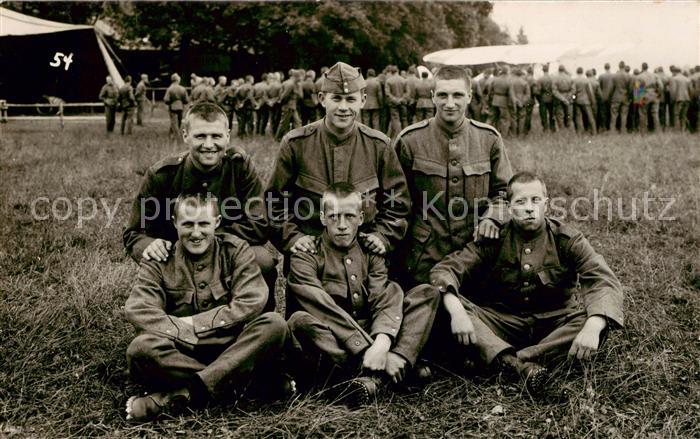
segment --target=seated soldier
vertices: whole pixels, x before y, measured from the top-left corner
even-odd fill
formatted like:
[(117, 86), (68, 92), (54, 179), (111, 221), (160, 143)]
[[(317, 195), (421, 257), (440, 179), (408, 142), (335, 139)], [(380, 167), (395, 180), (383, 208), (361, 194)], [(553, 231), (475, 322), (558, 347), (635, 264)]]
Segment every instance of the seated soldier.
[(388, 280), (385, 257), (366, 251), (357, 241), (358, 228), (364, 220), (363, 201), (360, 193), (349, 183), (341, 182), (330, 185), (322, 195), (320, 219), (326, 230), (315, 241), (311, 252), (297, 252), (291, 256), (289, 280), (289, 304), (299, 310), (291, 315), (288, 321), (296, 356), (297, 378), (300, 384), (312, 385), (313, 378), (324, 380), (333, 369), (339, 369), (341, 378), (350, 378), (340, 397), (351, 405), (367, 404), (382, 385), (382, 376), (387, 376), (395, 382), (401, 381), (407, 369), (413, 366), (429, 332), (425, 327), (434, 317), (440, 298), (437, 290), (427, 285), (419, 287), (405, 298), (397, 283)]
[(229, 234), (214, 235), (221, 220), (216, 199), (197, 194), (179, 196), (175, 203), (173, 219), (178, 237), (172, 256), (165, 261), (142, 259), (137, 279), (125, 308), (126, 318), (137, 328), (137, 336), (128, 347), (127, 358), (130, 373), (133, 379), (159, 392), (139, 397), (130, 397), (127, 403), (127, 419), (137, 421), (153, 419), (163, 411), (175, 411), (179, 408), (200, 406), (210, 400), (230, 395), (246, 386), (252, 380), (254, 369), (257, 377), (263, 364), (272, 373), (274, 361), (281, 352), (288, 335), (287, 324), (281, 316), (272, 312), (261, 314), (267, 301), (268, 289), (255, 261), (255, 254), (244, 240)]
[(431, 283), (443, 293), (443, 304), (451, 318), (451, 330), (458, 343), (465, 346), (474, 345), (483, 362), (520, 377), (531, 394), (536, 395), (545, 391), (548, 374), (542, 362), (563, 359), (568, 351), (569, 357), (587, 360), (595, 354), (604, 338), (606, 328), (623, 326), (623, 295), (620, 283), (605, 261), (578, 230), (546, 216), (548, 205), (546, 185), (538, 176), (528, 172), (521, 172), (512, 177), (507, 188), (508, 206), (512, 219), (504, 228), (498, 240), (469, 244), (462, 250), (450, 254), (431, 270)]

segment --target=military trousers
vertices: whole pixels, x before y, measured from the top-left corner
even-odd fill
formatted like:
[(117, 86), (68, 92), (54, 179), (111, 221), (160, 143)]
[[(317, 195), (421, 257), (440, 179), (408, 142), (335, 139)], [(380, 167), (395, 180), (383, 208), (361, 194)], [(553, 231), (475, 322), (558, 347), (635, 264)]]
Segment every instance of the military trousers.
[(141, 99), (137, 101), (136, 122), (137, 126), (143, 126), (144, 117), (144, 113), (147, 101), (145, 99)]
[(627, 132), (627, 123), (629, 107), (629, 102), (623, 101), (612, 101), (610, 109), (610, 130), (613, 131), (617, 127), (618, 115), (619, 117), (619, 126), (621, 132)]
[(143, 333), (137, 336), (128, 347), (126, 356), (130, 374), (134, 380), (154, 390), (163, 391), (173, 390), (189, 386), (194, 380), (203, 383), (210, 397), (217, 399), (231, 394), (231, 390), (237, 390), (247, 386), (259, 370), (275, 370), (272, 366), (280, 361), (288, 335), (288, 328), (283, 318), (277, 313), (265, 313), (246, 324), (236, 336), (220, 338), (228, 343), (191, 345), (150, 333)]
[(122, 110), (121, 126), (121, 135), (128, 134), (132, 134), (133, 130), (133, 123), (135, 108), (133, 107), (129, 107)]
[(688, 121), (688, 115), (689, 101), (676, 101), (673, 105), (673, 114), (674, 128), (679, 131), (687, 131), (689, 126)]
[(256, 124), (255, 126), (256, 134), (260, 135), (264, 135), (270, 118), (270, 107), (266, 106), (267, 105), (263, 105), (258, 109), (256, 111)]
[(297, 110), (296, 107), (287, 106), (282, 109), (282, 113), (280, 121), (275, 136), (276, 141), (280, 141), (284, 135), (293, 129), (301, 126), (301, 119)]
[(513, 351), (521, 361), (549, 361), (561, 359), (567, 354), (574, 339), (582, 329), (587, 319), (586, 311), (573, 309), (544, 318), (531, 315), (515, 315), (485, 306), (479, 306), (467, 303), (465, 307), (472, 321), (477, 339), (476, 348), (480, 358), (486, 365), (491, 364), (496, 357), (503, 352)]
[(388, 131), (387, 135), (392, 139), (395, 139), (402, 130), (401, 106), (390, 106), (389, 109), (389, 122)]
[(367, 126), (376, 130), (381, 130), (380, 119), (380, 109), (361, 109), (361, 119), (363, 124)]
[(658, 100), (652, 100), (654, 101), (646, 102), (640, 106), (640, 126), (639, 124), (640, 132), (643, 133), (648, 132), (651, 128), (649, 124), (650, 120), (652, 121), (653, 125), (653, 130), (657, 132), (661, 132), (661, 127), (659, 113), (659, 104)]
[(510, 108), (507, 106), (500, 106), (492, 105), (491, 108), (490, 123), (504, 136), (509, 134), (509, 130), (512, 118)]
[[(372, 340), (369, 334), (371, 323), (367, 320), (358, 320), (356, 325), (362, 329), (365, 342), (355, 341), (356, 349), (349, 349), (343, 346), (336, 336), (332, 327), (319, 318), (312, 315), (305, 311), (295, 311), (288, 320), (294, 354), (291, 356), (298, 358), (303, 353), (304, 359), (300, 361), (307, 364), (301, 368), (309, 368), (312, 364), (321, 365), (335, 365), (351, 373), (359, 372), (362, 362), (362, 355)], [(416, 287), (405, 294), (403, 305), (403, 318), (401, 327), (394, 341), (391, 351), (405, 358), (411, 366), (415, 364), (429, 337), (434, 319), (440, 303), (440, 295), (436, 288), (426, 284)], [(311, 373), (328, 373), (328, 370), (314, 371), (306, 370)]]
[(584, 132), (587, 126), (590, 132), (595, 135), (597, 132), (597, 128), (593, 110), (590, 104), (580, 104), (576, 104), (576, 129), (578, 133)]
[(573, 105), (570, 103), (558, 100), (555, 100), (555, 115), (557, 127), (560, 130), (566, 128), (573, 128)]
[(301, 120), (301, 124), (302, 126), (317, 120), (316, 111), (316, 105), (312, 106), (302, 105), (301, 108), (301, 112), (300, 116)]
[(417, 108), (415, 113), (414, 122), (417, 122), (428, 119), (434, 116), (435, 111), (433, 107), (428, 107), (430, 108)]
[(116, 107), (112, 105), (105, 105), (105, 109), (106, 129), (108, 133), (113, 132), (114, 130), (116, 119)]
[(524, 132), (523, 130), (524, 135), (528, 135), (531, 130), (532, 125), (532, 115), (534, 107), (534, 104), (531, 102), (527, 104), (525, 104), (525, 109)]
[(182, 110), (169, 110), (169, 116), (170, 122), (169, 135), (177, 139), (181, 134), (180, 129), (182, 120), (183, 112)]
[(556, 131), (556, 126), (554, 112), (554, 106), (553, 102), (540, 102), (539, 107), (539, 112), (543, 131), (546, 132), (549, 130)]
[(524, 136), (526, 133), (526, 111), (527, 111), (525, 106), (517, 106), (512, 108), (512, 114), (511, 125), (515, 135), (520, 136)]

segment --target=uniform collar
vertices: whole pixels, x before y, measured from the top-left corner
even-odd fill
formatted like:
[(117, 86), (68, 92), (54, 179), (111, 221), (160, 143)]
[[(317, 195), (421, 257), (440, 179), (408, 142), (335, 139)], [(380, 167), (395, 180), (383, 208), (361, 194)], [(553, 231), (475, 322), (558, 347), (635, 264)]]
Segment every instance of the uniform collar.
[(466, 116), (464, 116), (459, 124), (455, 126), (448, 125), (444, 122), (437, 116), (435, 116), (434, 119), (437, 127), (444, 133), (449, 137), (453, 137), (465, 130), (468, 123)]
[(216, 173), (221, 167), (223, 163), (223, 159), (213, 168), (206, 171), (200, 170), (194, 163), (192, 157), (190, 153), (188, 153), (185, 162), (185, 171), (190, 175), (201, 177), (205, 177)]
[(336, 246), (332, 241), (325, 229), (321, 236), (321, 241), (325, 249), (329, 250), (333, 254), (337, 255), (341, 257), (354, 252), (357, 249), (359, 249), (359, 245), (356, 237), (350, 246), (346, 248), (341, 248)]
[(351, 130), (347, 133), (342, 136), (339, 136), (332, 131), (327, 125), (327, 120), (325, 116), (321, 122), (322, 131), (333, 146), (339, 145), (345, 142), (357, 133), (357, 122), (354, 122)]

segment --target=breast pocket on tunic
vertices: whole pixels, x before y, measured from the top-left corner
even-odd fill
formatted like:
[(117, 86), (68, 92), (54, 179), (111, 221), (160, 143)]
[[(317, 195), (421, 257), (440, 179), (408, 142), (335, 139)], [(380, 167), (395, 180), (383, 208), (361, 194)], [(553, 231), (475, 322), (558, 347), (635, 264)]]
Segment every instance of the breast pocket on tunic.
[(482, 206), (486, 205), (489, 194), (489, 189), (491, 170), (491, 165), (490, 160), (483, 160), (463, 165), (463, 170), (465, 177), (465, 196), (470, 206)]
[(377, 198), (377, 194), (379, 187), (379, 181), (375, 174), (371, 176), (365, 177), (352, 182), (356, 190), (362, 194), (363, 204), (363, 209), (366, 223), (371, 223), (374, 219), (378, 210), (377, 205), (378, 200)]
[(187, 316), (192, 314), (193, 310), (193, 304), (194, 290), (189, 287), (178, 287), (170, 288), (166, 286), (165, 289), (167, 292), (167, 298), (166, 313), (178, 316)]

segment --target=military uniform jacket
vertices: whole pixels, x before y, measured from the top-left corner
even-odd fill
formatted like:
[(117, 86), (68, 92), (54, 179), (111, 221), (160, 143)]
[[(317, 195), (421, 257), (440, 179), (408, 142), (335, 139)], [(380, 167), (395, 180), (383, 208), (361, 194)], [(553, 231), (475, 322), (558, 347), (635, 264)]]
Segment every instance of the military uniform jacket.
[(381, 83), (379, 81), (376, 77), (371, 77), (366, 80), (366, 84), (365, 91), (367, 96), (365, 104), (363, 109), (368, 110), (375, 110), (381, 108), (383, 105), (383, 95)]
[(119, 105), (121, 109), (126, 109), (131, 108), (136, 106), (136, 102), (134, 94), (134, 88), (129, 84), (124, 84), (119, 90)]
[(147, 86), (145, 82), (144, 81), (140, 81), (137, 85), (135, 89), (134, 95), (137, 100), (140, 101), (145, 101), (146, 99)]
[(507, 183), (513, 174), (500, 134), (489, 125), (465, 118), (463, 122), (456, 130), (452, 131), (442, 124), (438, 118), (431, 118), (409, 126), (401, 132), (394, 143), (407, 180), (412, 202), (409, 230), (399, 252), (404, 269), (420, 283), (427, 282), (428, 271), (445, 256), (463, 247), (471, 240), (478, 218), (489, 218), (502, 225), (507, 219), (507, 211), (504, 201)]
[(512, 81), (507, 76), (498, 76), (493, 81), (491, 85), (490, 100), (491, 98), (491, 105), (497, 107), (501, 107), (514, 106), (515, 99), (515, 95)]
[(229, 103), (229, 88), (228, 86), (217, 83), (214, 89), (214, 94), (216, 101), (217, 105), (218, 105), (228, 113), (231, 109)]
[(554, 317), (569, 313), (579, 308), (581, 300), (588, 316), (601, 315), (618, 325), (623, 326), (623, 295), (620, 283), (601, 255), (596, 252), (580, 231), (547, 217), (545, 230), (532, 240), (526, 241), (517, 232), (511, 222), (502, 229), (500, 240), (478, 243), (470, 243), (463, 249), (449, 255), (432, 270), (430, 275), (431, 283), (443, 292), (451, 291), (478, 305), (485, 305), (504, 312), (519, 315), (533, 315), (539, 318)]
[(281, 92), (282, 84), (276, 81), (272, 81), (268, 86), (265, 92), (265, 96), (266, 102), (269, 107), (272, 107), (278, 103), (279, 97)]
[(538, 89), (539, 95), (539, 102), (548, 104), (553, 102), (553, 83), (552, 78), (549, 74), (545, 74), (537, 80)]
[(517, 106), (521, 107), (526, 105), (530, 100), (531, 92), (530, 87), (526, 79), (521, 77), (514, 77), (512, 83), (513, 83), (514, 97), (515, 102)]
[(629, 103), (630, 97), (632, 90), (632, 83), (630, 75), (625, 72), (621, 70), (614, 74), (612, 79), (613, 83), (613, 87), (611, 93), (611, 102), (624, 103)]
[(563, 73), (560, 73), (553, 78), (553, 85), (552, 89), (553, 95), (558, 101), (563, 102), (569, 104), (573, 102), (574, 88), (573, 80), (567, 75)]
[(690, 91), (691, 83), (690, 79), (679, 73), (680, 74), (673, 75), (670, 80), (670, 96), (672, 102), (689, 101), (690, 99)]
[(290, 78), (282, 82), (281, 92), (280, 90), (279, 100), (283, 107), (284, 108), (296, 109), (299, 97), (296, 91), (297, 85), (293, 78)]
[(406, 94), (406, 83), (404, 79), (397, 75), (391, 75), (386, 79), (385, 86), (385, 92), (389, 107), (395, 107), (399, 106), (404, 103), (404, 99)]
[[(175, 242), (178, 236), (171, 219), (175, 199), (182, 193), (210, 193), (217, 198), (221, 209), (223, 229), (247, 241), (252, 245), (261, 245), (267, 241), (268, 224), (263, 199), (263, 188), (249, 156), (244, 151), (234, 147), (228, 150), (218, 167), (206, 174), (195, 167), (188, 152), (161, 160), (148, 170), (132, 206), (129, 222), (123, 234), (123, 241), (128, 254), (138, 262), (144, 250), (154, 239), (159, 238)], [(141, 209), (142, 202), (144, 207), (143, 213)], [(144, 220), (141, 224), (142, 213)], [(246, 204), (248, 212), (246, 216)]]
[(663, 85), (659, 79), (655, 74), (648, 71), (644, 71), (639, 75), (637, 77), (638, 86), (640, 90), (642, 103), (651, 103), (658, 102), (660, 93), (663, 91)]
[(609, 72), (605, 72), (600, 75), (599, 80), (601, 92), (602, 101), (606, 102), (610, 101), (614, 85), (613, 82), (613, 74)]
[(416, 108), (422, 109), (425, 108), (433, 108), (434, 104), (432, 100), (432, 92), (434, 88), (434, 84), (433, 80), (429, 79), (421, 79), (416, 83), (415, 90), (415, 94), (414, 99), (416, 103)]
[[(293, 130), (282, 139), (280, 150), (273, 173), (269, 181), (266, 195), (271, 201), (272, 212), (271, 221), (275, 229), (274, 243), (281, 252), (288, 252), (296, 240), (304, 235), (320, 235), (324, 229), (319, 219), (321, 195), (328, 185), (338, 182), (349, 182), (363, 194), (364, 223), (359, 230), (363, 232), (376, 232), (390, 251), (406, 232), (410, 203), (405, 177), (394, 151), (390, 148), (389, 139), (382, 133), (359, 123), (344, 138), (338, 138), (325, 126), (325, 118)], [(297, 215), (293, 215), (296, 203)]]
[(595, 103), (595, 98), (591, 84), (590, 80), (584, 76), (577, 76), (573, 81), (575, 102), (580, 105), (590, 105)]
[[(243, 326), (262, 312), (268, 296), (268, 290), (259, 268), (254, 261), (255, 255), (246, 242), (232, 235), (224, 234), (218, 236), (204, 255), (196, 259), (186, 254), (179, 242), (166, 262), (148, 261), (144, 260), (140, 263), (137, 277), (125, 307), (126, 318), (134, 325), (138, 333), (150, 333), (191, 345), (207, 345), (228, 344), (235, 340)], [(189, 317), (193, 317), (193, 325), (188, 325), (172, 317)]]
[(291, 265), (288, 282), (292, 297), (299, 309), (307, 312), (325, 323), (333, 333), (342, 347), (354, 354), (358, 354), (370, 346), (377, 334), (384, 333), (394, 340), (399, 330), (402, 322), (403, 291), (396, 283), (389, 281), (385, 261), (382, 256), (365, 253), (356, 240), (349, 249), (339, 249), (332, 244), (328, 235), (324, 232), (316, 241), (317, 254), (299, 252), (291, 256)]
[(185, 88), (179, 84), (171, 84), (166, 91), (164, 99), (165, 104), (168, 105), (170, 111), (182, 111), (189, 100), (187, 92)]
[(205, 102), (209, 102), (216, 103), (216, 99), (214, 93), (214, 89), (206, 84), (200, 83), (192, 89), (191, 95), (191, 99), (193, 103)]
[(116, 106), (118, 102), (119, 94), (117, 87), (113, 84), (104, 84), (99, 94), (99, 99), (107, 106)]

